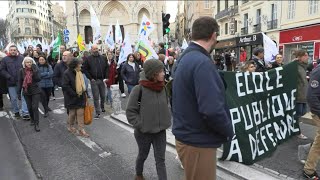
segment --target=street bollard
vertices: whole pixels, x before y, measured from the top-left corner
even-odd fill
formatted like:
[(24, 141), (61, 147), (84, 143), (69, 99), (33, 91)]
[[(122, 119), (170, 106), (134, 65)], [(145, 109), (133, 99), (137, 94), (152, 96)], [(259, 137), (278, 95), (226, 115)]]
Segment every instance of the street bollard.
[(112, 103), (112, 109), (114, 114), (116, 115), (120, 114), (122, 110), (121, 105), (119, 86), (120, 85), (111, 85), (110, 90), (111, 88), (111, 94), (113, 102)]

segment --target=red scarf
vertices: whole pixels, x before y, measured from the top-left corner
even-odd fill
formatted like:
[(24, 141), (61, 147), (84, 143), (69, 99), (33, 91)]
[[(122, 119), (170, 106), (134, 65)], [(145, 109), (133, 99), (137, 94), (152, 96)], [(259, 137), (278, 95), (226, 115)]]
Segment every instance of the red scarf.
[(138, 83), (141, 85), (145, 87), (154, 91), (161, 92), (163, 89), (165, 85), (164, 81), (160, 82), (162, 81), (152, 82), (154, 81), (142, 80)]
[(26, 92), (28, 87), (32, 82), (32, 70), (33, 69), (29, 68), (26, 67), (24, 71), (25, 71), (25, 75), (23, 83), (23, 87)]

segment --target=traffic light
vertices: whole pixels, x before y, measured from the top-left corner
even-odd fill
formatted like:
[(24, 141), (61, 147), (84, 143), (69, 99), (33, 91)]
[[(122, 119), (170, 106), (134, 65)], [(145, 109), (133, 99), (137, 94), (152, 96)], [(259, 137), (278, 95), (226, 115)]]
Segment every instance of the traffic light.
[(162, 13), (162, 17), (163, 27), (163, 35), (168, 34), (169, 34), (170, 30), (169, 25), (170, 25), (169, 20), (171, 16), (169, 15), (171, 14), (168, 14)]

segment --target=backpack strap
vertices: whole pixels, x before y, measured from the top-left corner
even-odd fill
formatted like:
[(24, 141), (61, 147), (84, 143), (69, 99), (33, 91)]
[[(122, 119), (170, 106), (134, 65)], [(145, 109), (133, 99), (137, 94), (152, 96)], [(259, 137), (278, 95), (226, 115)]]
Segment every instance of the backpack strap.
[(139, 84), (140, 88), (138, 99), (138, 103), (140, 107), (142, 95), (142, 86), (140, 85)]

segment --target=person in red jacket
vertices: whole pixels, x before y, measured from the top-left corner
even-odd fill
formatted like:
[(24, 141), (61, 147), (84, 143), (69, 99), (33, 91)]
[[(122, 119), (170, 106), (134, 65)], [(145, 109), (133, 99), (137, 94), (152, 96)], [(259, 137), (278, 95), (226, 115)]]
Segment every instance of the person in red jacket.
[(245, 63), (243, 62), (245, 62), (247, 58), (247, 54), (244, 48), (242, 46), (240, 49), (240, 63), (243, 64)]
[(106, 103), (109, 103), (112, 107), (112, 99), (111, 88), (110, 90), (111, 85), (116, 84), (116, 79), (118, 75), (117, 69), (117, 64), (114, 58), (112, 51), (108, 51), (107, 54), (107, 59), (109, 66), (108, 76), (109, 78), (105, 82), (107, 86), (107, 90), (106, 95), (107, 93), (106, 99)]

